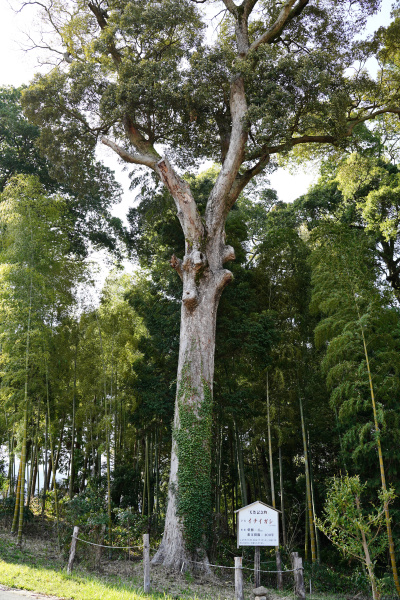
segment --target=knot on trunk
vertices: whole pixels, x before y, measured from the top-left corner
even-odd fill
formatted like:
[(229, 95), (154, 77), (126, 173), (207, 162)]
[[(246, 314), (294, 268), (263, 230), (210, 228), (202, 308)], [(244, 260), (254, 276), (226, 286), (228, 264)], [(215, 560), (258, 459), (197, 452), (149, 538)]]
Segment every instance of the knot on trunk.
[(218, 274), (217, 281), (217, 289), (220, 294), (224, 288), (232, 281), (233, 277), (233, 276), (232, 272), (226, 269), (222, 269)]
[(188, 289), (184, 290), (183, 295), (182, 301), (187, 309), (190, 311), (192, 311), (197, 307), (198, 303), (198, 294), (197, 290), (195, 286), (193, 286)]
[(196, 273), (206, 265), (206, 255), (202, 252), (197, 250), (193, 250), (190, 254), (186, 254), (182, 263), (183, 270), (189, 271), (188, 272), (192, 270)]
[(233, 247), (229, 245), (226, 245), (223, 250), (222, 255), (222, 261), (223, 265), (224, 263), (235, 259), (235, 252)]
[(183, 279), (182, 261), (173, 254), (170, 260), (170, 264), (172, 268), (176, 270), (181, 279)]

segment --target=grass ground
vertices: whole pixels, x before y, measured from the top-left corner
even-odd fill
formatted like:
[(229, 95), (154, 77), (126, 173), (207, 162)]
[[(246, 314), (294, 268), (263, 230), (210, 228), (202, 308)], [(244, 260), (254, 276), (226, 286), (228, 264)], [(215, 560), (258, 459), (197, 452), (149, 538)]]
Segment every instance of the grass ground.
[[(24, 540), (22, 549), (17, 548), (15, 538), (4, 530), (0, 535), (0, 584), (6, 587), (28, 590), (60, 598), (79, 600), (134, 600), (146, 598), (153, 600), (159, 599), (172, 600), (180, 599), (189, 600), (232, 600), (234, 596), (234, 587), (231, 577), (224, 579), (215, 577), (199, 578), (190, 575), (172, 574), (159, 567), (153, 568), (151, 573), (152, 589), (151, 594), (145, 594), (141, 588), (142, 580), (142, 566), (140, 561), (113, 560), (103, 557), (101, 573), (91, 572), (92, 562), (85, 548), (78, 548), (76, 566), (72, 575), (66, 575), (66, 558), (59, 553), (53, 540), (49, 537), (48, 532), (31, 532)], [(250, 597), (252, 587), (249, 583), (246, 597)]]
[[(122, 557), (111, 560), (103, 553), (100, 572), (94, 572), (94, 555), (93, 548), (78, 541), (76, 563), (72, 576), (66, 573), (67, 555), (59, 553), (54, 537), (53, 526), (35, 517), (35, 523), (27, 528), (22, 549), (17, 548), (15, 538), (8, 533), (9, 529), (0, 531), (0, 586), (25, 590), (68, 600), (137, 600), (141, 599), (156, 600), (234, 600), (233, 572), (222, 569), (215, 569), (216, 574), (211, 576), (194, 576), (190, 574), (171, 573), (160, 567), (152, 567), (151, 574), (152, 593), (144, 594), (142, 587), (143, 577), (143, 570), (140, 556)], [(354, 594), (338, 595), (328, 593), (307, 595), (308, 600), (350, 600), (354, 598), (361, 600), (363, 595), (356, 591)], [(294, 592), (279, 593), (271, 588), (268, 600), (295, 600)], [(245, 584), (245, 600), (253, 599), (251, 580)], [(244, 572), (247, 578), (251, 578), (251, 573)]]

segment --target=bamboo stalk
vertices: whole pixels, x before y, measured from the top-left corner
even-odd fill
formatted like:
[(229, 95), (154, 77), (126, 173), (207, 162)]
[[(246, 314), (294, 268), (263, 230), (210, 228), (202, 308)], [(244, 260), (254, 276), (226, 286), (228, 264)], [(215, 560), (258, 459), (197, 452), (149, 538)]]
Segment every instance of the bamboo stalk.
[[(51, 462), (53, 479), (53, 484), (55, 499), (56, 520), (57, 530), (58, 549), (61, 550), (61, 546), (59, 524), (59, 510), (57, 490), (56, 479), (56, 469), (57, 461), (53, 458)], [(49, 398), (48, 371), (47, 364), (46, 362), (46, 386), (47, 408), (47, 417), (49, 429), (49, 436), (51, 456), (54, 457), (54, 440), (51, 431), (50, 403)], [(63, 420), (61, 433), (60, 440), (60, 445), (61, 445), (64, 420)]]
[(22, 478), (21, 469), (22, 471), (22, 464), (20, 460), (17, 481), (16, 496), (15, 501), (15, 505), (12, 525), (11, 530), (11, 534), (15, 534), (17, 530), (18, 518), (19, 512), (20, 490)]
[[(273, 467), (272, 446), (271, 426), (270, 413), (269, 385), (269, 377), (267, 371), (267, 422), (268, 444), (269, 452), (270, 474), (271, 494), (272, 500), (272, 504), (273, 508), (276, 508), (274, 477)], [(282, 567), (281, 557), (280, 553), (279, 546), (275, 546), (275, 551), (277, 571), (277, 581), (279, 590), (283, 590)]]
[(310, 479), (307, 445), (305, 426), (302, 402), (300, 395), (299, 397), (300, 410), (304, 452), (305, 470), (306, 481), (307, 497), (307, 506), (309, 523), (309, 527), (311, 547), (311, 554), (312, 562), (313, 564), (316, 560), (315, 527), (313, 515), (312, 502)]
[(101, 329), (97, 313), (96, 311), (96, 319), (98, 327), (103, 370), (104, 401), (106, 425), (106, 453), (107, 475), (107, 500), (108, 522), (108, 542), (111, 546), (112, 534), (112, 526), (111, 503), (111, 487), (110, 464), (110, 439), (109, 422), (107, 406), (106, 377), (106, 370), (104, 353), (102, 339)]
[(74, 372), (73, 395), (72, 412), (71, 439), (70, 468), (69, 479), (69, 498), (72, 499), (74, 494), (74, 490), (75, 468), (74, 462), (75, 456), (74, 457), (75, 443), (75, 431), (76, 425), (75, 421), (76, 413), (76, 383), (77, 361), (78, 342), (76, 341), (75, 347), (74, 366)]
[(28, 395), (27, 391), (28, 385), (26, 381), (25, 386), (25, 399), (24, 422), (24, 428), (22, 448), (21, 455), (21, 477), (19, 499), (19, 512), (18, 521), (17, 544), (18, 547), (21, 547), (22, 543), (23, 521), (25, 482), (26, 453), (27, 437), (28, 406)]

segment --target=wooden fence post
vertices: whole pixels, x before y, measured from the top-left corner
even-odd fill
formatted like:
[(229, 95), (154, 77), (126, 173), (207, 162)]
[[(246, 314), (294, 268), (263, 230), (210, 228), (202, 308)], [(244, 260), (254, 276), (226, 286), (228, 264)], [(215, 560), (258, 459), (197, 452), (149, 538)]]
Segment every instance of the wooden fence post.
[(260, 587), (260, 548), (259, 546), (255, 546), (254, 563), (254, 587), (256, 588)]
[(73, 569), (73, 565), (75, 556), (77, 539), (79, 531), (79, 527), (75, 526), (74, 526), (71, 544), (70, 551), (69, 559), (67, 569), (67, 574), (71, 574)]
[(103, 551), (102, 545), (104, 544), (104, 540), (106, 528), (106, 524), (102, 524), (99, 533), (97, 537), (98, 544), (99, 544), (95, 549), (95, 568), (100, 571), (101, 569), (101, 563), (102, 549)]
[(243, 582), (242, 561), (242, 557), (235, 557), (235, 600), (244, 600), (243, 589)]
[(295, 593), (298, 599), (299, 600), (305, 600), (306, 596), (305, 591), (303, 570), (302, 559), (297, 552), (292, 552), (292, 567), (294, 571)]
[(143, 557), (144, 579), (144, 584), (143, 586), (145, 594), (150, 591), (150, 549), (149, 534), (143, 534)]

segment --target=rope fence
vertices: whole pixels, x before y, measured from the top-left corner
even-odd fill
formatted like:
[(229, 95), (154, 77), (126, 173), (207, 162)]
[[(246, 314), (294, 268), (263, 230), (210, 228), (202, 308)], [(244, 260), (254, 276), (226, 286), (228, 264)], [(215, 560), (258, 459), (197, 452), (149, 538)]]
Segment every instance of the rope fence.
[[(187, 562), (189, 563), (201, 565), (208, 567), (213, 567), (227, 569), (235, 569), (236, 567), (227, 566), (201, 562), (200, 562), (187, 559), (183, 561), (183, 565)], [(289, 573), (293, 573), (299, 569), (297, 568), (295, 569), (283, 569), (279, 571), (274, 570), (274, 571), (259, 570), (260, 573), (267, 573), (272, 574), (283, 573), (281, 574)], [(249, 567), (245, 567), (241, 566), (240, 569), (245, 570), (254, 571), (254, 569)], [(181, 571), (182, 573), (183, 567), (182, 565)]]
[[(186, 563), (196, 564), (206, 568), (216, 568), (230, 570), (234, 571), (235, 579), (235, 596), (236, 600), (244, 600), (243, 587), (243, 571), (254, 571), (256, 581), (260, 573), (269, 574), (276, 574), (281, 577), (288, 573), (293, 573), (295, 593), (298, 600), (305, 600), (305, 591), (302, 560), (297, 553), (292, 553), (293, 569), (271, 570), (262, 570), (258, 567), (252, 568), (242, 566), (243, 557), (234, 557), (235, 566), (218, 565), (206, 562), (194, 561), (188, 559), (182, 560), (181, 573), (182, 573)], [(79, 527), (75, 526), (73, 531), (71, 543), (69, 559), (67, 569), (68, 574), (72, 573), (76, 550), (76, 545), (78, 541), (98, 548), (125, 550), (130, 550), (134, 549), (143, 551), (144, 582), (143, 587), (145, 592), (150, 591), (150, 545), (149, 534), (143, 534), (143, 546), (113, 546), (91, 542), (78, 537)]]
[[(78, 537), (72, 536), (76, 540), (81, 542), (87, 544), (101, 548), (114, 549), (124, 549), (122, 550), (136, 549), (143, 550), (143, 546), (113, 546), (101, 544), (98, 544)], [(155, 549), (150, 549), (153, 550)]]

